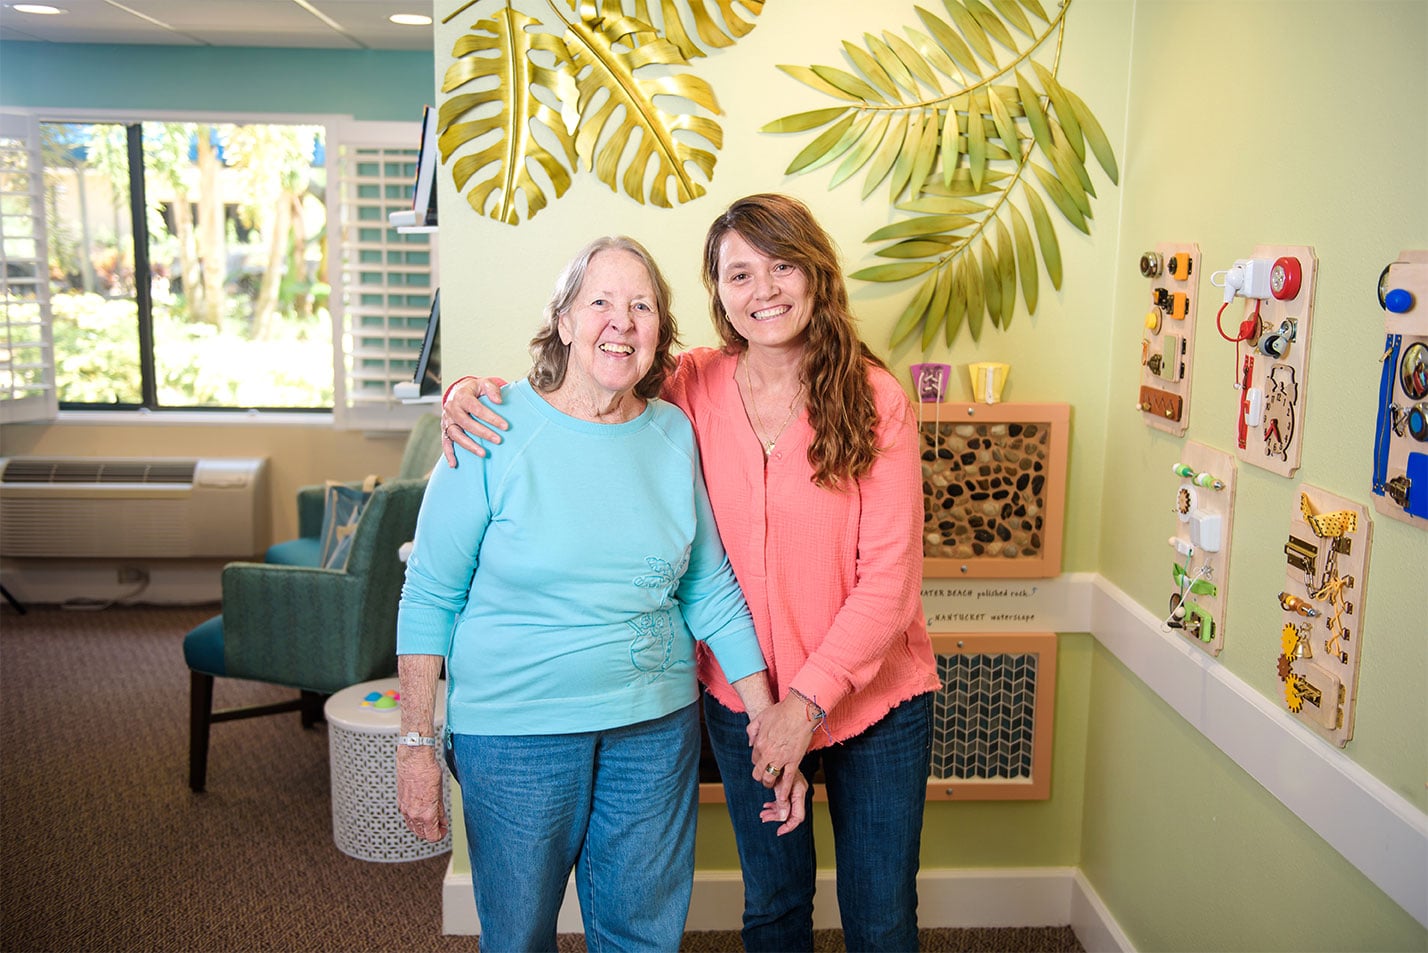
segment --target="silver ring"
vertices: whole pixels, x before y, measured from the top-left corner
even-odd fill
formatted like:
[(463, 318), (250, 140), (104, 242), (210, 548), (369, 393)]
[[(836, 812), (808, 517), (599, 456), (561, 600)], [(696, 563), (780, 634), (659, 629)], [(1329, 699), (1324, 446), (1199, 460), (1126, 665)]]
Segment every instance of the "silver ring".
[(782, 767), (777, 767), (772, 763), (768, 763), (764, 769), (766, 774), (777, 776), (782, 773), (783, 769)]

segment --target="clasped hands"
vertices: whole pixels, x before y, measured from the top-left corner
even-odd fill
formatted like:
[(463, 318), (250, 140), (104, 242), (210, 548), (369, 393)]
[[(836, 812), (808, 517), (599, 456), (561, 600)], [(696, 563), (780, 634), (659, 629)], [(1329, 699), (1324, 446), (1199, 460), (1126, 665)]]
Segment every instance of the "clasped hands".
[[(766, 823), (780, 823), (776, 833), (781, 836), (795, 829), (805, 820), (808, 782), (798, 767), (813, 736), (802, 703), (795, 699), (771, 706), (752, 719), (747, 730), (752, 752), (752, 776), (765, 787), (773, 790), (774, 800), (763, 805), (759, 818)], [(397, 788), (399, 809), (410, 830), (423, 841), (438, 842), (446, 836), (448, 829), (441, 793), (442, 772), (432, 750), (399, 748), (397, 754)]]
[(791, 831), (804, 821), (806, 812), (806, 795), (809, 785), (799, 766), (812, 738), (813, 725), (809, 722), (803, 702), (791, 695), (783, 701), (770, 706), (751, 719), (747, 732), (752, 751), (752, 777), (766, 788), (772, 789), (775, 800), (764, 804), (760, 817), (765, 822), (782, 822), (776, 833), (781, 836)]

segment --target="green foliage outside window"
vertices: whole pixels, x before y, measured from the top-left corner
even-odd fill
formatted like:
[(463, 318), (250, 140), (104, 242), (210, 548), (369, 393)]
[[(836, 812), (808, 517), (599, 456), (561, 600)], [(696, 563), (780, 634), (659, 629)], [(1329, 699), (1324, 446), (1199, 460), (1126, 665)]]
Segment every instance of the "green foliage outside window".
[[(241, 317), (227, 318), (222, 327), (187, 320), (179, 309), (155, 308), (155, 354), (160, 404), (169, 407), (281, 407), (332, 406), (333, 392), (330, 373), (320, 373), (331, 367), (332, 356), (326, 309), (306, 319), (278, 322), (266, 343), (248, 340)], [(84, 404), (132, 404), (140, 402), (140, 374), (135, 331), (137, 308), (133, 298), (108, 299), (98, 294), (78, 292), (54, 295), (52, 302), (55, 353), (61, 356), (56, 369), (56, 384), (65, 401)]]
[[(62, 405), (150, 405), (160, 408), (206, 407), (325, 408), (333, 404), (332, 345), (327, 282), (326, 176), (321, 154), (324, 130), (295, 124), (149, 123), (42, 123), (57, 391)], [(153, 399), (145, 400), (138, 288), (149, 290), (154, 370)], [(139, 136), (146, 207), (142, 222), (134, 222), (129, 200), (139, 172), (129, 168), (129, 136)], [(135, 234), (146, 239), (148, 271), (136, 274)]]

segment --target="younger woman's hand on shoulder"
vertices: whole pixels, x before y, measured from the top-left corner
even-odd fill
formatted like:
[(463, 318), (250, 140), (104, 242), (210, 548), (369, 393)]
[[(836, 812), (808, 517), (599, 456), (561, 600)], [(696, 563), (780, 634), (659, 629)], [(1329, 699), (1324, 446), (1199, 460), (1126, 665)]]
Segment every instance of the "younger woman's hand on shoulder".
[(507, 429), (508, 424), (501, 416), (480, 400), (483, 395), (498, 405), (502, 402), (500, 390), (507, 382), (499, 377), (464, 377), (450, 387), (443, 401), (441, 418), (443, 455), (450, 467), (457, 467), (454, 445), (459, 445), (477, 456), (484, 457), (488, 451), (477, 441), (484, 440), (496, 445), (501, 442), (500, 431)]

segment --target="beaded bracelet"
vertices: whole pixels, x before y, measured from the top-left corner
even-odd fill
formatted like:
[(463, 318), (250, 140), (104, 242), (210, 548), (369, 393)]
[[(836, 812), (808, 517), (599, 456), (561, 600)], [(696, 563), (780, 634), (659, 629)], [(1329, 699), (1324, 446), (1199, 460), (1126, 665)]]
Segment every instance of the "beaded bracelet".
[[(825, 711), (813, 700), (804, 695), (796, 689), (789, 687), (789, 693), (803, 701), (806, 707), (806, 716), (809, 722), (826, 720), (827, 715)], [(815, 724), (815, 731), (817, 727)]]

